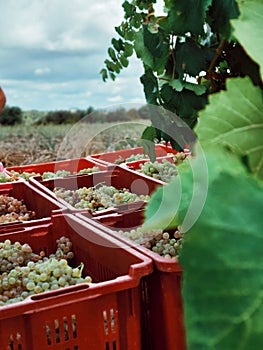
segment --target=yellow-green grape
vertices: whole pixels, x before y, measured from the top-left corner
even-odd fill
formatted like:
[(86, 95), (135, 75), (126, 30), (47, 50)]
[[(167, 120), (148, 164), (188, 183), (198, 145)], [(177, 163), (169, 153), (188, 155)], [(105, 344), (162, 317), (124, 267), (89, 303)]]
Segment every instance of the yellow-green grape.
[(14, 178), (21, 178), (25, 180), (29, 180), (30, 177), (36, 176), (40, 176), (40, 173), (32, 172), (19, 172), (12, 170), (11, 171), (12, 175), (13, 173)]
[(11, 182), (16, 180), (15, 176), (10, 176), (3, 172), (0, 172), (0, 183), (2, 183)]
[(54, 188), (54, 192), (58, 198), (62, 198), (70, 204), (76, 208), (86, 208), (92, 211), (96, 211), (105, 209), (116, 206), (121, 204), (134, 202), (137, 201), (148, 201), (150, 196), (144, 195), (138, 195), (131, 192), (126, 188), (118, 189), (113, 186), (99, 185), (100, 186), (88, 187), (90, 188), (84, 187), (80, 188), (75, 191), (71, 191), (61, 188)]
[[(82, 283), (93, 283), (90, 276), (82, 277), (84, 265), (82, 262), (78, 267), (71, 267), (68, 263), (68, 254), (72, 258), (74, 255), (72, 251), (72, 244), (68, 237), (62, 236), (56, 241), (57, 245), (56, 252), (47, 257), (42, 254), (37, 254), (33, 252), (31, 246), (25, 243), (23, 245), (19, 242), (12, 243), (9, 239), (0, 243), (0, 262), (1, 266), (0, 283), (0, 306), (21, 301), (31, 295), (40, 293)], [(19, 266), (18, 260), (22, 255), (24, 258)]]
[(166, 258), (176, 259), (182, 246), (183, 242), (183, 235), (177, 230), (171, 233), (164, 231), (160, 229), (155, 230), (147, 231), (142, 230), (142, 227), (138, 227), (129, 231), (119, 230), (118, 233), (123, 236), (132, 240), (141, 245)]
[(175, 164), (163, 158), (162, 162), (154, 161), (156, 162), (147, 162), (139, 164), (140, 168), (135, 171), (137, 171), (146, 175), (162, 181), (165, 182), (169, 182), (172, 178), (178, 174), (177, 168)]
[(100, 168), (95, 166), (91, 168), (85, 168), (77, 172), (77, 174), (87, 174), (96, 172), (100, 171)]

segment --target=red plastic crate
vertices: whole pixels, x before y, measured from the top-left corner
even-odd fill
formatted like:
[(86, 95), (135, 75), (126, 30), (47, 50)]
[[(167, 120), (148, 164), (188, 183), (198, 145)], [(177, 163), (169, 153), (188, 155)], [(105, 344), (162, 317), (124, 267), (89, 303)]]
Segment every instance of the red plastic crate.
[[(134, 147), (136, 148), (122, 149), (122, 150), (105, 153), (93, 154), (86, 158), (91, 158), (103, 164), (114, 164), (116, 160), (120, 157), (124, 158), (125, 159), (131, 156), (131, 155), (144, 154), (143, 147)], [(162, 144), (157, 144), (155, 147), (156, 156), (158, 157), (167, 156), (168, 153), (172, 153), (176, 154), (178, 152), (174, 150), (169, 146), (166, 146)]]
[(1, 184), (0, 189), (0, 195), (10, 196), (22, 201), (26, 206), (28, 210), (34, 211), (36, 214), (36, 218), (33, 220), (17, 222), (13, 222), (0, 224), (0, 232), (12, 229), (12, 227), (21, 228), (48, 222), (52, 214), (53, 213), (67, 210), (67, 208), (53, 198), (50, 197), (36, 188), (35, 188), (27, 182), (23, 181), (15, 181)]
[(56, 249), (56, 240), (63, 235), (69, 238), (72, 243), (75, 256), (70, 266), (78, 266), (82, 261), (84, 264), (83, 276), (90, 275), (95, 283), (77, 285), (34, 295), (20, 302), (0, 307), (0, 339), (1, 349), (10, 350), (69, 350), (144, 350), (141, 346), (140, 307), (140, 293), (139, 286), (141, 278), (151, 273), (153, 268), (151, 260), (111, 237), (106, 235), (100, 230), (69, 214), (53, 216), (50, 225), (42, 225), (17, 233), (1, 234), (1, 240), (10, 239), (12, 243), (16, 241), (30, 244), (34, 251), (45, 250), (47, 255)]
[[(91, 174), (83, 175), (78, 175), (62, 178), (43, 180), (39, 177), (34, 177), (29, 179), (29, 183), (39, 188), (44, 193), (57, 200), (70, 210), (72, 212), (79, 212), (84, 210), (82, 209), (77, 209), (62, 199), (57, 197), (53, 191), (55, 187), (60, 187), (72, 190), (84, 187), (91, 187), (101, 183), (103, 183), (108, 186), (111, 185), (117, 188), (117, 189), (126, 188), (132, 192), (137, 194), (148, 195), (155, 191), (157, 187), (164, 184), (160, 181), (156, 180), (149, 177), (121, 167), (112, 165), (108, 167), (107, 171), (103, 171)], [(135, 210), (141, 207), (145, 203), (142, 201), (124, 204), (118, 206), (118, 209), (110, 208), (91, 213), (90, 209), (85, 209), (92, 215), (100, 215), (117, 210), (117, 211), (131, 209)]]
[(78, 172), (83, 169), (87, 168), (98, 167), (102, 170), (106, 170), (106, 165), (102, 165), (102, 164), (95, 161), (95, 160), (83, 158), (73, 158), (75, 159), (70, 159), (58, 161), (42, 163), (25, 165), (21, 166), (17, 166), (7, 167), (5, 170), (11, 174), (11, 169), (19, 173), (27, 172), (32, 173), (32, 172), (39, 173), (41, 176), (45, 172), (56, 172), (60, 170), (64, 170), (72, 172)]
[(141, 306), (142, 316), (142, 348), (145, 350), (185, 350), (186, 348), (181, 291), (181, 286), (182, 270), (177, 261), (165, 258), (121, 235), (117, 231), (121, 229), (126, 230), (140, 226), (143, 222), (144, 218), (143, 209), (133, 212), (128, 212), (120, 214), (116, 213), (102, 216), (91, 219), (84, 213), (76, 215), (84, 221), (90, 222), (96, 227), (102, 230), (110, 236), (115, 238), (131, 247), (142, 254), (153, 260), (154, 266), (154, 272), (150, 275), (144, 277), (141, 281), (141, 286), (142, 302)]

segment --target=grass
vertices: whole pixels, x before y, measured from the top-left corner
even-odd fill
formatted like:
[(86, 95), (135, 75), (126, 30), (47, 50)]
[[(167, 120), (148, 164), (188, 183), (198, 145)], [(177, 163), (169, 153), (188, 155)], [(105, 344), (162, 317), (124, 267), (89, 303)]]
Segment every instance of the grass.
[(144, 121), (128, 122), (102, 123), (89, 124), (87, 123), (79, 123), (72, 125), (52, 125), (34, 126), (25, 124), (14, 126), (0, 126), (0, 161), (6, 166), (32, 164), (63, 159), (83, 157), (91, 154), (115, 150), (115, 149), (133, 146), (140, 137), (144, 129), (150, 123)]

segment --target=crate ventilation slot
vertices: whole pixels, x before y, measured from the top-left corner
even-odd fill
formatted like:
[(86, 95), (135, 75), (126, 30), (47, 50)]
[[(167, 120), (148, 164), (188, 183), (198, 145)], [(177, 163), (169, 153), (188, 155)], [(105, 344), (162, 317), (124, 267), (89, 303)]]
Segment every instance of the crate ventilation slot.
[(20, 333), (16, 333), (14, 337), (12, 334), (9, 337), (9, 349), (12, 350), (25, 350), (22, 347), (21, 338), (22, 338)]
[[(64, 317), (62, 321), (61, 322), (57, 319), (56, 319), (51, 323), (47, 323), (46, 326), (46, 333), (47, 345), (51, 345), (55, 343), (61, 343), (70, 339), (78, 338), (77, 337), (77, 329), (76, 316), (72, 314), (70, 318)], [(78, 347), (75, 347), (71, 350), (78, 350)], [(70, 350), (72, 349), (67, 349)]]

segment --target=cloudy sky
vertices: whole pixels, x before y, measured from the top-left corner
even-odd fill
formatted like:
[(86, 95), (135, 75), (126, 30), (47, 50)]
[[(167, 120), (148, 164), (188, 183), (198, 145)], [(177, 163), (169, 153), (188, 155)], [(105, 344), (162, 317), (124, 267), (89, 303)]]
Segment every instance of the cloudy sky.
[(109, 80), (104, 84), (99, 73), (103, 65), (111, 39), (115, 35), (114, 26), (118, 26), (121, 22), (123, 14), (122, 4), (123, 0), (12, 0), (6, 1), (0, 0), (0, 21), (1, 25), (0, 46), (0, 84), (5, 92), (8, 106), (18, 106), (24, 110), (36, 109), (41, 110), (69, 109), (74, 108), (85, 109), (90, 106), (97, 108), (103, 108), (113, 105), (131, 103), (145, 103), (142, 85), (139, 80), (142, 73), (142, 66), (140, 61), (134, 57), (129, 67), (121, 72), (120, 76), (113, 82)]

